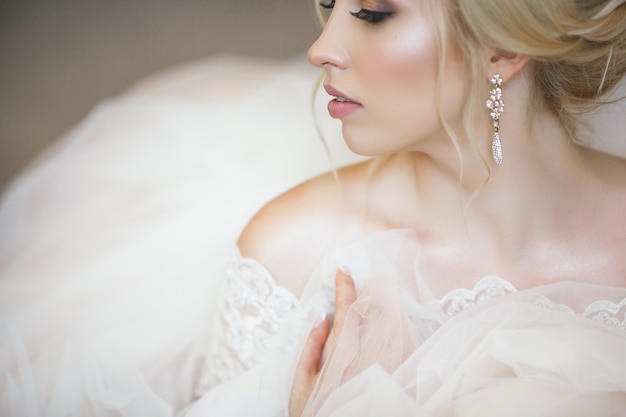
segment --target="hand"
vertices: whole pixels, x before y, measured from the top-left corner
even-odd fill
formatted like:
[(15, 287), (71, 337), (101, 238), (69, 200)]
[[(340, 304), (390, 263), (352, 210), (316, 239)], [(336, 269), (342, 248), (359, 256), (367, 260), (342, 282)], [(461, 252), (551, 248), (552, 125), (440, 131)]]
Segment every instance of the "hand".
[[(325, 344), (327, 343), (331, 328), (330, 320), (327, 316), (319, 325), (312, 329), (305, 344), (295, 372), (289, 403), (289, 417), (300, 417), (318, 379), (322, 362), (322, 356)], [(336, 301), (333, 329), (336, 336), (340, 334), (349, 308), (356, 299), (356, 289), (352, 279), (348, 273), (338, 270), (335, 277), (336, 285)]]

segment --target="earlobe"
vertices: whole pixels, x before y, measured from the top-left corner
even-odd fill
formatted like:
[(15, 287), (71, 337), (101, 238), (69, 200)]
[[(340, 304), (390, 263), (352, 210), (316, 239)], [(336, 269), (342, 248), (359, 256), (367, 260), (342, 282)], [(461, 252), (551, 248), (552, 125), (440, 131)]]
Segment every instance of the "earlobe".
[(491, 50), (489, 68), (491, 74), (499, 74), (505, 82), (509, 80), (517, 73), (521, 70), (528, 61), (529, 57), (525, 55), (499, 49)]

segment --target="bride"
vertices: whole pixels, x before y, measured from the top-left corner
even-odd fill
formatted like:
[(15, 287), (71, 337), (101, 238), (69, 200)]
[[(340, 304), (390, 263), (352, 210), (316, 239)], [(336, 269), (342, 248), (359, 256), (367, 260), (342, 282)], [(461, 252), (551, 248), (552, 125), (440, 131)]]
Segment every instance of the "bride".
[[(305, 312), (314, 328), (302, 351), (300, 366), (284, 374), (287, 384), (294, 375), (289, 415), (616, 415), (626, 413), (626, 320), (626, 264), (622, 255), (626, 245), (626, 227), (622, 219), (626, 206), (626, 161), (579, 145), (586, 136), (581, 115), (626, 74), (626, 7), (621, 2), (521, 1), (486, 2), (370, 1), (342, 0), (319, 4), (330, 13), (322, 34), (308, 52), (309, 62), (324, 70), (324, 88), (333, 98), (328, 105), (330, 116), (341, 120), (343, 137), (352, 151), (375, 158), (308, 181), (269, 203), (251, 221), (237, 242), (244, 259), (255, 259), (254, 273), (264, 277), (276, 300), (258, 307), (286, 317), (286, 306)], [(238, 352), (237, 328), (250, 324), (238, 301), (252, 271), (233, 275), (221, 312), (225, 347)], [(332, 308), (320, 313), (319, 305), (336, 299), (333, 334), (329, 337)], [(316, 295), (332, 284), (336, 269), (336, 295), (320, 301)], [(195, 406), (210, 415), (212, 395)], [(208, 367), (207, 373), (219, 374), (220, 366)], [(262, 391), (271, 384), (258, 383), (255, 388)], [(252, 329), (252, 337), (269, 337)], [(300, 326), (286, 319), (285, 328)], [(226, 365), (214, 359), (208, 365)], [(268, 372), (277, 364), (268, 360)]]
[[(594, 149), (617, 130), (589, 125), (587, 113), (609, 98), (626, 73), (626, 4), (622, 1), (599, 1), (331, 0), (319, 4), (325, 30), (307, 54), (310, 62), (324, 71), (323, 87), (330, 97), (329, 116), (340, 120), (343, 138), (353, 152), (371, 158), (306, 181), (272, 200), (256, 214), (241, 233), (225, 281), (204, 282), (197, 274), (210, 271), (175, 245), (189, 235), (177, 232), (181, 225), (190, 230), (198, 224), (187, 222), (239, 190), (231, 184), (198, 206), (187, 206), (199, 192), (195, 184), (167, 189), (162, 209), (182, 206), (163, 223), (160, 210), (125, 212), (123, 225), (144, 237), (130, 243), (114, 233), (96, 245), (80, 246), (99, 230), (86, 227), (68, 238), (80, 241), (66, 255), (73, 263), (71, 283), (51, 284), (24, 255), (3, 269), (3, 289), (2, 412), (11, 415), (169, 415), (178, 410), (187, 417), (208, 415), (303, 416), (387, 415), (391, 416), (622, 415), (626, 410), (626, 224), (626, 160)], [(257, 107), (235, 107), (234, 116), (250, 115), (247, 126), (269, 114)], [(250, 156), (245, 161), (265, 156), (252, 141), (232, 153)], [(175, 175), (198, 167), (172, 154)], [(224, 208), (206, 228), (215, 229), (232, 213)], [(4, 256), (25, 243), (17, 238), (6, 240)], [(212, 108), (211, 129), (224, 119), (223, 110)], [(121, 208), (105, 197), (92, 201), (116, 212)], [(211, 247), (204, 238), (194, 237), (193, 252)], [(41, 254), (53, 249), (40, 241), (29, 253)], [(141, 197), (131, 187), (118, 194), (129, 200)], [(205, 120), (181, 113), (185, 126)], [(132, 271), (111, 268), (130, 264), (142, 279), (136, 282)], [(163, 174), (161, 185), (180, 184)], [(20, 207), (17, 191), (7, 204)], [(110, 280), (122, 282), (113, 294)], [(104, 226), (112, 217), (96, 216)], [(45, 267), (58, 267), (59, 258)]]

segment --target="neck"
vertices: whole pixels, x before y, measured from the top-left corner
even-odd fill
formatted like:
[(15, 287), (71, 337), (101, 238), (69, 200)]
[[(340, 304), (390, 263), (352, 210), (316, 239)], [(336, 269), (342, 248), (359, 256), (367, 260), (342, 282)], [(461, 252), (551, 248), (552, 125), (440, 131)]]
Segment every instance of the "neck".
[[(566, 133), (554, 117), (546, 114), (529, 125), (521, 115), (516, 119), (514, 114), (525, 115), (524, 109), (516, 109), (513, 104), (506, 109), (512, 116), (502, 125), (501, 132), (504, 160), (502, 165), (497, 166), (488, 154), (486, 159), (490, 172), (471, 147), (461, 148), (463, 163), (463, 176), (459, 179), (460, 165), (454, 151), (448, 153), (449, 161), (424, 152), (414, 154), (420, 195), (429, 203), (420, 206), (420, 218), (437, 219), (424, 226), (430, 235), (448, 241), (452, 232), (465, 239), (468, 235), (473, 243), (479, 243), (483, 247), (521, 256), (536, 242), (538, 237), (567, 227), (563, 213), (571, 213), (571, 208), (579, 203), (581, 191), (589, 182), (585, 175), (589, 168), (583, 150), (571, 143)], [(490, 145), (487, 138), (482, 148), (489, 149)]]

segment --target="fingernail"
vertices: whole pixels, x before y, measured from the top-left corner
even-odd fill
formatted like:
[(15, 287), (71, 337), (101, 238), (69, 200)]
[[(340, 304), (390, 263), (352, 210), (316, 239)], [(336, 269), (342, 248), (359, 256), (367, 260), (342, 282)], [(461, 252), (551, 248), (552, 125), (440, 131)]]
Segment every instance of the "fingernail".
[(349, 268), (346, 264), (342, 264), (339, 268), (341, 272), (345, 274), (346, 275), (351, 277), (351, 273)]

